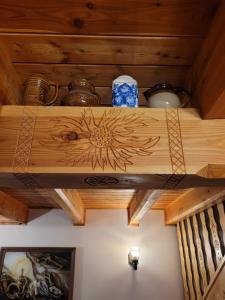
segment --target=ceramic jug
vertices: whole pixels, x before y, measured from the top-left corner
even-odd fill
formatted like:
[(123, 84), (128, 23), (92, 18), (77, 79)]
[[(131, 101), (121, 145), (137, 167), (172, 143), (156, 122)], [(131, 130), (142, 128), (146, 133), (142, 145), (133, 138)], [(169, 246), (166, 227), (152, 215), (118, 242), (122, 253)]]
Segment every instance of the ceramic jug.
[[(177, 87), (173, 87), (172, 85), (165, 83), (161, 83), (154, 86), (147, 90), (143, 93), (145, 97), (148, 102), (148, 106), (152, 108), (180, 108), (185, 107), (188, 105), (190, 97), (191, 97), (190, 92), (185, 89)], [(179, 97), (179, 93), (181, 96), (181, 93), (186, 94), (187, 97)]]
[(101, 104), (101, 100), (99, 95), (95, 92), (95, 89), (91, 81), (84, 79), (78, 79), (69, 83), (68, 88), (69, 92), (63, 99), (61, 104), (64, 106), (98, 106)]
[(58, 94), (58, 86), (56, 83), (49, 81), (40, 74), (33, 74), (25, 81), (24, 86), (24, 94), (23, 101), (25, 105), (43, 105), (47, 106), (52, 105), (56, 102)]

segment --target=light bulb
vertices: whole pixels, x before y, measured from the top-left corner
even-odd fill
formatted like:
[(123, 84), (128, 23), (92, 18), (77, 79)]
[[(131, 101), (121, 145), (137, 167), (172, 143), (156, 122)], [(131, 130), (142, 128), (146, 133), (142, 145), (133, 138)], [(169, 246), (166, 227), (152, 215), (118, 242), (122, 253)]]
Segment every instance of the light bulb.
[(131, 259), (136, 260), (140, 259), (139, 258), (139, 247), (135, 246), (134, 246), (130, 248), (130, 251)]

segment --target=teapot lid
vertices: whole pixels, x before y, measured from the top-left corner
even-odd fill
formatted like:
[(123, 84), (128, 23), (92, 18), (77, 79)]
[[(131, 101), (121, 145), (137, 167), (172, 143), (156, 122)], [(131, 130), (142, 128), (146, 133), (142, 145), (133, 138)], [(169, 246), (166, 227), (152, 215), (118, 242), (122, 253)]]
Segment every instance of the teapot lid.
[(171, 85), (167, 83), (161, 83), (154, 85), (155, 86), (149, 88), (149, 89), (144, 92), (143, 93), (146, 99), (147, 101), (149, 97), (153, 94), (159, 92), (157, 91), (166, 90), (173, 91), (174, 93), (174, 87)]

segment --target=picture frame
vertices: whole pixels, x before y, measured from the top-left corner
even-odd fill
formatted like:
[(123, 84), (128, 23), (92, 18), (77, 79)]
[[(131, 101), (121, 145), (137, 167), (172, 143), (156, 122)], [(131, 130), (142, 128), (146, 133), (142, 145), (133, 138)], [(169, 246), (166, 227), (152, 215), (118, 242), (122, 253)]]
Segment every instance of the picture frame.
[(18, 300), (55, 300), (72, 300), (74, 295), (73, 294), (75, 259), (76, 248), (52, 247), (6, 247), (1, 248), (0, 259), (0, 299), (3, 300), (13, 299)]

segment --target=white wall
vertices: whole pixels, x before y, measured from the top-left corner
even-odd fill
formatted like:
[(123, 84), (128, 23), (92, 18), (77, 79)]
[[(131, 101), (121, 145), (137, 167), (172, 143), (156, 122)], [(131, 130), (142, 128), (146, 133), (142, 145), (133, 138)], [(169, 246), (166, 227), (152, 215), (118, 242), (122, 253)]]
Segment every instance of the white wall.
[[(76, 257), (75, 291), (74, 300), (161, 300), (165, 299), (172, 300), (179, 300), (183, 299), (183, 294), (180, 270), (180, 265), (175, 227), (164, 226), (164, 221), (162, 212), (154, 211), (149, 212), (142, 222), (140, 227), (127, 227), (127, 214), (125, 210), (87, 210), (86, 226), (82, 227), (73, 227), (64, 212), (60, 210), (52, 210), (38, 218), (33, 220), (26, 226), (0, 226), (0, 247), (13, 246), (55, 246), (57, 247), (70, 246), (78, 247)], [(131, 269), (127, 262), (128, 248), (133, 245), (140, 246), (140, 264), (136, 272)], [(33, 218), (37, 211), (33, 211), (30, 218)]]

